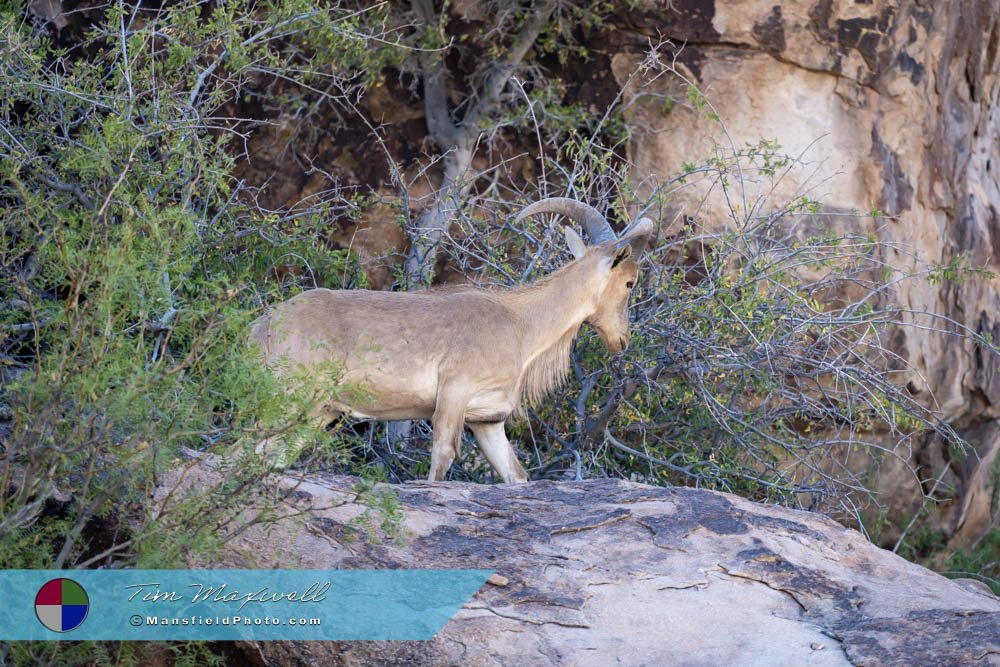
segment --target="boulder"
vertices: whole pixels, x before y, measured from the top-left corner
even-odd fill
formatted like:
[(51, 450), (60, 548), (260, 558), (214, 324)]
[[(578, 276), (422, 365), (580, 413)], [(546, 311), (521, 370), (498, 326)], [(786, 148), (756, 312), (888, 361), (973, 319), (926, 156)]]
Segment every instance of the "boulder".
[[(729, 494), (686, 488), (659, 488), (611, 479), (487, 486), (474, 484), (413, 482), (393, 487), (400, 506), (402, 534), (373, 541), (356, 529), (373, 512), (358, 500), (356, 477), (282, 478), (282, 508), (301, 517), (269, 527), (254, 526), (236, 538), (233, 562), (214, 563), (212, 567), (313, 568), (484, 568), (497, 573), (430, 642), (266, 642), (237, 644), (242, 658), (261, 665), (661, 665), (668, 664), (843, 665), (1000, 665), (1000, 602), (988, 589), (950, 580), (871, 544), (863, 535), (820, 515), (754, 503)], [(183, 475), (186, 485), (212, 482), (218, 473), (204, 466)]]

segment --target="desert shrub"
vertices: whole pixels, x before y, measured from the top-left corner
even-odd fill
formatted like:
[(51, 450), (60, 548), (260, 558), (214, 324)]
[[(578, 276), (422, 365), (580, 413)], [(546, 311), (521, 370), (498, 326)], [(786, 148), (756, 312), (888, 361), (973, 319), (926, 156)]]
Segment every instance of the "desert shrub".
[[(905, 455), (910, 445), (931, 429), (962, 447), (957, 435), (893, 381), (900, 360), (886, 344), (894, 327), (903, 326), (903, 318), (887, 298), (879, 242), (863, 231), (862, 218), (845, 233), (804, 234), (823, 222), (825, 214), (815, 201), (798, 200), (783, 208), (758, 215), (729, 231), (709, 232), (691, 223), (672, 238), (661, 238), (643, 265), (632, 306), (633, 341), (626, 355), (610, 357), (594, 334), (586, 329), (573, 348), (570, 382), (514, 429), (535, 476), (576, 477), (617, 476), (655, 484), (683, 484), (732, 492), (759, 500), (857, 516), (858, 503), (870, 500), (872, 466), (859, 470), (850, 458), (861, 452), (875, 464), (883, 456)], [(495, 234), (465, 230), (452, 255), (480, 258), (470, 269), (484, 283), (517, 284), (526, 268), (533, 276), (546, 273), (568, 260), (543, 222), (500, 233), (521, 252), (496, 241)], [(721, 178), (726, 167), (717, 166), (704, 169)]]
[[(534, 170), (546, 180), (519, 187), (514, 176), (505, 190), (494, 183), (463, 209), (460, 230), (447, 238), (449, 259), (480, 284), (514, 285), (556, 269), (569, 259), (553, 220), (531, 220), (518, 226), (491, 224), (475, 211), (494, 206), (499, 221), (510, 220), (518, 206), (509, 201), (567, 192), (607, 210), (621, 229), (641, 214), (661, 215), (676, 192), (698, 182), (699, 191), (720, 193), (729, 204), (725, 224), (688, 218), (656, 242), (643, 263), (631, 310), (634, 337), (628, 354), (610, 358), (592, 332), (580, 337), (573, 348), (570, 382), (527, 420), (512, 426), (528, 468), (535, 477), (577, 478), (609, 475), (657, 484), (681, 484), (733, 492), (757, 500), (825, 511), (864, 529), (864, 519), (879, 514), (879, 502), (872, 491), (879, 464), (886, 456), (906, 460), (915, 446), (930, 433), (945, 439), (961, 457), (965, 446), (958, 434), (900, 385), (907, 368), (890, 343), (894, 330), (911, 326), (933, 328), (953, 337), (968, 337), (994, 354), (992, 343), (956, 324), (894, 305), (892, 291), (906, 280), (962, 279), (981, 271), (965, 265), (938, 267), (911, 256), (915, 270), (905, 272), (885, 262), (888, 255), (912, 255), (912, 250), (883, 242), (871, 231), (883, 216), (882, 211), (848, 212), (798, 193), (787, 201), (774, 201), (775, 184), (808, 168), (801, 156), (788, 155), (776, 140), (720, 145), (708, 156), (693, 156), (682, 174), (663, 182), (636, 181), (625, 150), (629, 129), (622, 119), (622, 100), (595, 124), (574, 129), (560, 126), (558, 119), (574, 119), (561, 108), (549, 113), (545, 96), (529, 94), (532, 112), (518, 118), (547, 118), (552, 124), (533, 127), (543, 151), (542, 164)], [(672, 104), (683, 104), (721, 123), (707, 96), (686, 80), (687, 95)], [(457, 477), (490, 475), (471, 448)], [(931, 494), (938, 498), (949, 490), (935, 487)]]
[(937, 554), (927, 562), (927, 566), (937, 570), (951, 578), (971, 578), (982, 582), (988, 586), (996, 595), (1000, 595), (1000, 549), (1000, 529), (994, 527), (976, 543), (968, 548), (944, 550), (943, 558)]
[[(253, 192), (233, 174), (254, 121), (234, 117), (229, 102), (236, 96), (268, 101), (276, 82), (294, 77), (299, 85), (335, 87), (345, 95), (369, 82), (388, 52), (370, 46), (365, 23), (380, 24), (379, 9), (359, 12), (296, 0), (253, 3), (175, 2), (156, 9), (118, 2), (87, 10), (88, 19), (71, 40), (30, 17), (23, 3), (0, 3), (0, 345), (4, 416), (0, 462), (0, 568), (177, 567), (215, 553), (248, 522), (271, 520), (275, 498), (259, 498), (267, 464), (249, 455), (215, 487), (155, 496), (164, 472), (183, 465), (182, 449), (216, 452), (269, 435), (303, 430), (310, 392), (287, 396), (247, 346), (248, 325), (263, 303), (307, 285), (348, 286), (363, 281), (350, 254), (324, 247), (330, 214), (357, 208), (353, 197), (332, 192), (291, 212), (258, 210)], [(0, 646), (0, 658), (27, 663), (77, 663), (86, 655), (98, 661), (129, 662), (109, 647), (68, 644)], [(304, 94), (298, 104), (331, 104), (330, 94), (314, 101)]]

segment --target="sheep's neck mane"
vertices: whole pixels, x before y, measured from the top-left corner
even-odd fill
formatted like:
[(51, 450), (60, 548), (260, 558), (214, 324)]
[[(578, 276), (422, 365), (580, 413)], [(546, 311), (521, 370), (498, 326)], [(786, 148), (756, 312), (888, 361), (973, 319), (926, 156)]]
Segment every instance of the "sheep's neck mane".
[(519, 417), (523, 417), (526, 405), (537, 406), (546, 397), (564, 383), (569, 365), (570, 350), (579, 326), (569, 331), (554, 345), (544, 351), (529, 362), (523, 373), (518, 392), (520, 398), (514, 413)]
[(568, 370), (570, 352), (573, 341), (582, 323), (593, 311), (592, 296), (589, 291), (589, 269), (577, 260), (539, 281), (527, 286), (510, 291), (505, 297), (518, 317), (521, 328), (522, 348), (527, 360), (521, 376), (517, 414), (523, 417), (524, 405), (536, 405), (564, 382)]

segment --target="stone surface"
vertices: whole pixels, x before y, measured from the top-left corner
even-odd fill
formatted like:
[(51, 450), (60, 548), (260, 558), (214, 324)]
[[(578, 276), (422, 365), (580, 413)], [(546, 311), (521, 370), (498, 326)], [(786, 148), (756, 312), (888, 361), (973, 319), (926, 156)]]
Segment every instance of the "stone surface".
[[(514, 486), (415, 482), (394, 487), (403, 508), (405, 535), (375, 543), (355, 534), (356, 520), (364, 511), (352, 489), (357, 479), (340, 477), (297, 479), (283, 477), (285, 511), (305, 512), (303, 521), (287, 521), (265, 532), (258, 526), (241, 535), (231, 561), (213, 563), (213, 567), (374, 568), (487, 568), (506, 579), (506, 585), (487, 585), (429, 642), (267, 642), (239, 644), (246, 660), (265, 665), (411, 665), (646, 665), (663, 664), (820, 665), (959, 664), (1000, 665), (1000, 600), (982, 589), (964, 587), (870, 544), (858, 533), (821, 516), (755, 504), (731, 495), (700, 490), (659, 488), (606, 479), (580, 482), (537, 482)], [(211, 483), (217, 473), (200, 463), (183, 475), (185, 485)]]

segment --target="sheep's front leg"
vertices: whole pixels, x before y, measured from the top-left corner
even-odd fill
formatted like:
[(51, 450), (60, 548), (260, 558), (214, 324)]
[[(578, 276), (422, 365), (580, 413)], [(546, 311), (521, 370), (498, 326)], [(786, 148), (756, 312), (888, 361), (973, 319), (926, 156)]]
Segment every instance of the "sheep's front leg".
[(506, 436), (503, 421), (494, 423), (470, 423), (469, 426), (472, 431), (483, 454), (505, 483), (528, 482), (527, 473), (521, 465), (512, 446)]
[(466, 394), (454, 389), (444, 388), (439, 391), (434, 414), (432, 418), (433, 440), (429, 477), (430, 481), (442, 481), (452, 462), (459, 452), (461, 437), (464, 426), (464, 415), (468, 399)]

